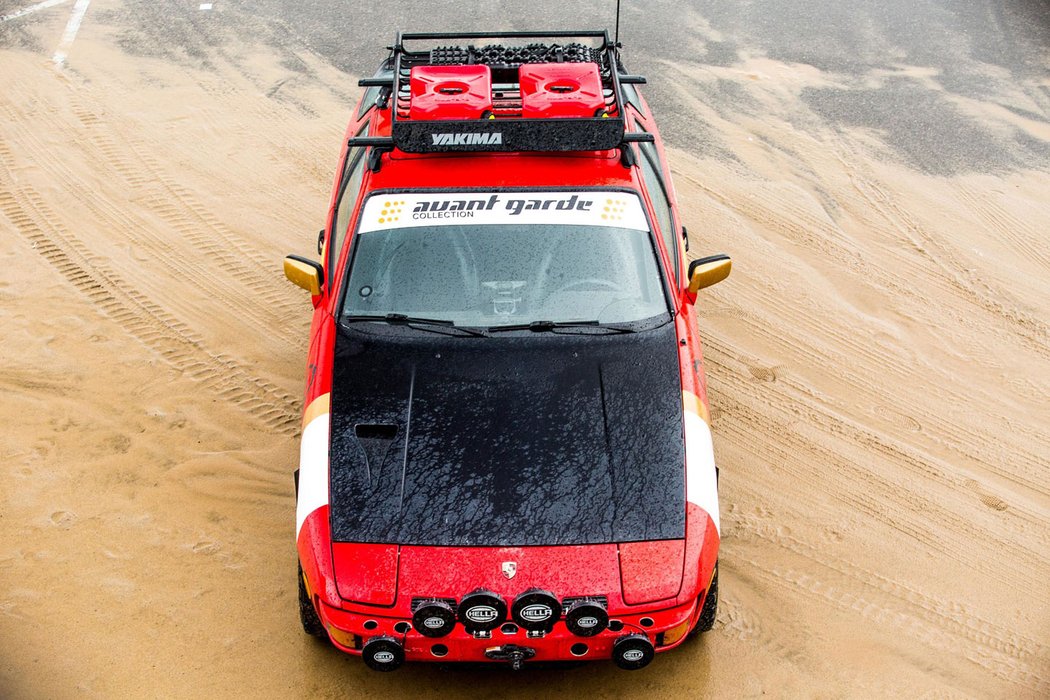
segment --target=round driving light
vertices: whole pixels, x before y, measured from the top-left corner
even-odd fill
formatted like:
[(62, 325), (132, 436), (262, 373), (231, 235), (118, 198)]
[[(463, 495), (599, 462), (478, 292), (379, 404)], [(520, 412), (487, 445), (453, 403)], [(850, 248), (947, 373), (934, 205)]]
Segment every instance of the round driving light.
[(504, 600), (496, 593), (483, 589), (478, 589), (463, 597), (458, 608), (458, 618), (468, 633), (487, 632), (499, 627), (506, 618), (507, 612), (507, 606)]
[(435, 638), (445, 636), (453, 630), (456, 618), (455, 612), (447, 601), (440, 600), (430, 600), (422, 603), (413, 614), (412, 625), (416, 631), (426, 637)]
[(609, 617), (604, 605), (598, 599), (576, 599), (567, 605), (565, 617), (567, 628), (575, 635), (583, 637), (595, 636), (605, 630), (609, 622)]
[(396, 670), (404, 661), (405, 655), (402, 647), (393, 637), (381, 636), (370, 638), (362, 648), (362, 659), (368, 667), (374, 670), (384, 672)]
[(620, 668), (627, 670), (638, 670), (648, 665), (652, 660), (655, 654), (654, 647), (645, 634), (631, 634), (619, 637), (613, 645), (612, 658), (613, 662)]
[(538, 589), (531, 589), (518, 595), (515, 599), (511, 609), (512, 617), (519, 626), (530, 631), (540, 631), (549, 632), (561, 615), (561, 606), (557, 598), (550, 592)]

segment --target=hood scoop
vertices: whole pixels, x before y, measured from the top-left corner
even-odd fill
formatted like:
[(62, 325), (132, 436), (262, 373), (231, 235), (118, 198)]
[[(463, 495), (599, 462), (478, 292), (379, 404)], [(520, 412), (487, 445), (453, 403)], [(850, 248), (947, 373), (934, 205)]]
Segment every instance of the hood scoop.
[(364, 453), (365, 468), (364, 473), (370, 488), (376, 488), (379, 477), (392, 454), (396, 455), (397, 451), (393, 449), (400, 442), (396, 440), (399, 430), (399, 426), (395, 424), (381, 423), (360, 423), (355, 425), (354, 431), (357, 441)]

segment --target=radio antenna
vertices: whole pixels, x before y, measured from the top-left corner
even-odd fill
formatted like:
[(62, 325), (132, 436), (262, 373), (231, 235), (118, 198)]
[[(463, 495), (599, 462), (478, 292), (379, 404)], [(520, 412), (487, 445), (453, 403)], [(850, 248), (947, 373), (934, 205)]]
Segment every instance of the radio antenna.
[(616, 5), (616, 18), (615, 27), (614, 42), (614, 46), (619, 47), (618, 35), (619, 31), (620, 11), (620, 0), (617, 0)]

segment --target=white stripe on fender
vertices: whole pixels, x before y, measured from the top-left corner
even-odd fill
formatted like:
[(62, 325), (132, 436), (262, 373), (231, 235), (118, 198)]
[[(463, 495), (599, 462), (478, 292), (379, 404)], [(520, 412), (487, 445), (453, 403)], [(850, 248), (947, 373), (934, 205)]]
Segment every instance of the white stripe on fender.
[(296, 540), (306, 518), (313, 512), (329, 503), (329, 435), (330, 413), (324, 413), (311, 420), (302, 433), (296, 517)]
[(684, 414), (686, 461), (687, 500), (703, 509), (711, 516), (716, 528), (720, 532), (718, 496), (712, 438), (709, 426), (701, 417), (694, 412), (686, 410)]

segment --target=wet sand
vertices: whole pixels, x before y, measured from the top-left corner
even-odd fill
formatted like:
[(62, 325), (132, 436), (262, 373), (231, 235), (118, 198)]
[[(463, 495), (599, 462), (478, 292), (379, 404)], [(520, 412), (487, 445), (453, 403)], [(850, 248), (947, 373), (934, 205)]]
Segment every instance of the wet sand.
[[(96, 0), (63, 66), (51, 61), (72, 9), (42, 12), (0, 48), (0, 548), (0, 697), (267, 697), (1046, 697), (1050, 692), (1050, 243), (1050, 173), (1046, 78), (1016, 84), (1016, 110), (976, 97), (943, 96), (987, 130), (1023, 134), (1029, 145), (986, 167), (933, 167), (903, 156), (892, 135), (843, 117), (830, 126), (819, 98), (845, 79), (811, 64), (756, 56), (704, 67), (658, 59), (661, 100), (676, 105), (669, 122), (695, 121), (718, 148), (704, 149), (679, 137), (669, 154), (694, 256), (726, 251), (735, 259), (732, 278), (704, 294), (700, 307), (721, 488), (723, 539), (720, 613), (714, 631), (634, 674), (600, 663), (569, 671), (483, 672), (416, 666), (383, 676), (301, 634), (296, 612), (293, 488), (310, 302), (280, 274), (284, 253), (312, 254), (356, 82), (312, 50), (280, 48), (229, 37), (202, 57), (129, 51), (121, 3)], [(903, 65), (893, 74), (872, 75), (866, 89), (933, 79), (919, 67)], [(727, 95), (723, 104), (696, 97), (707, 91)]]

